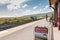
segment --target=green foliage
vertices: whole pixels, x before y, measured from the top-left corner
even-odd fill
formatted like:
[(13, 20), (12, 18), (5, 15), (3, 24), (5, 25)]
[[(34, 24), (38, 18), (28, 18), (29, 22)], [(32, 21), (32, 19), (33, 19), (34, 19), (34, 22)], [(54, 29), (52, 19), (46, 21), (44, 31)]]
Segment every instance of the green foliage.
[[(29, 17), (23, 16), (25, 17), (15, 17), (17, 18), (13, 17), (7, 18), (9, 17), (5, 18), (0, 18), (0, 24), (9, 23), (15, 23), (19, 22), (17, 23), (22, 22), (20, 23), (25, 22), (29, 22), (33, 20)], [(34, 19), (37, 20), (37, 19), (38, 18)], [(39, 19), (40, 19), (40, 18), (39, 17)]]
[(19, 17), (15, 18), (0, 18), (0, 24), (7, 23), (12, 23), (21, 22), (28, 21), (32, 21), (32, 19), (28, 17)]

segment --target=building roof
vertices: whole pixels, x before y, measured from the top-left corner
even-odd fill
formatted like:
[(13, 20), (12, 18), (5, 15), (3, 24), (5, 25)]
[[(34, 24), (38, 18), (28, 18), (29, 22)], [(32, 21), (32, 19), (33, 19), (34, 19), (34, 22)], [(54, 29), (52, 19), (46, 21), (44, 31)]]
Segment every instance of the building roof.
[(49, 0), (50, 5), (54, 4), (59, 0)]

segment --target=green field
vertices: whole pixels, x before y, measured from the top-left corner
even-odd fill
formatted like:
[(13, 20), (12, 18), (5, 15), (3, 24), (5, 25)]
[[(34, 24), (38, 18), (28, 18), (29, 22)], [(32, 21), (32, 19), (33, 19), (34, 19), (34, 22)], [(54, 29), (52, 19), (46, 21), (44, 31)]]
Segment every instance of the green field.
[[(33, 20), (32, 18), (28, 17), (24, 17), (26, 16), (22, 17), (12, 17), (0, 18), (0, 24), (11, 23), (22, 22), (20, 23), (24, 22), (28, 22), (33, 21)], [(36, 20), (41, 19), (39, 18), (38, 18), (33, 19)]]
[(31, 22), (42, 19), (43, 18), (35, 17), (31, 17), (33, 18), (25, 16), (23, 17), (10, 17), (0, 18), (0, 31), (8, 29), (14, 27), (24, 24)]
[(18, 17), (16, 18), (12, 17), (10, 18), (0, 18), (0, 24), (9, 23), (21, 22), (26, 21), (32, 21), (32, 19), (28, 17)]

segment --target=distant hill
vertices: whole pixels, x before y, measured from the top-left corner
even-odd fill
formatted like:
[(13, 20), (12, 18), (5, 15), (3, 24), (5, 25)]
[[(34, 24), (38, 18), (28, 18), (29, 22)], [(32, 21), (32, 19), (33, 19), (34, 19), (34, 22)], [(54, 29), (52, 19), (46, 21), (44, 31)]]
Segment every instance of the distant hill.
[(46, 15), (47, 14), (49, 16), (50, 16), (54, 13), (52, 12), (48, 12), (50, 13), (42, 13), (39, 14), (27, 15), (29, 17), (33, 16), (31, 17), (38, 16), (45, 17)]
[[(38, 16), (45, 17), (46, 15), (47, 14), (49, 16), (50, 16), (54, 13), (53, 12), (49, 12), (49, 13), (45, 13), (35, 14), (30, 15), (20, 16), (21, 17), (31, 17)], [(19, 18), (17, 17), (0, 17), (1, 18)]]

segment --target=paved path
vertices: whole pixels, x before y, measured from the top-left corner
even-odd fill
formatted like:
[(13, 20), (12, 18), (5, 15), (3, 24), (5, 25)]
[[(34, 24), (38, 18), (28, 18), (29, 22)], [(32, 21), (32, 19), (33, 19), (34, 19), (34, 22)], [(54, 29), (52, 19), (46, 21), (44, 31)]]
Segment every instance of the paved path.
[[(41, 27), (42, 25), (42, 27), (46, 27), (50, 29), (49, 27), (52, 26), (53, 28), (53, 33), (54, 37), (53, 35), (54, 39), (55, 40), (60, 40), (60, 30), (59, 32), (58, 28), (54, 28), (50, 23), (51, 22), (49, 22), (44, 19), (40, 20), (36, 22), (38, 23), (33, 24), (34, 27), (34, 25), (37, 26), (37, 25)], [(32, 22), (30, 23), (32, 26)], [(28, 24), (27, 23), (27, 25), (28, 25)]]
[(46, 27), (47, 27), (47, 29), (50, 24), (50, 22), (45, 20), (46, 19), (43, 19), (41, 20), (35, 24), (34, 23), (35, 26)]
[(57, 27), (55, 28), (53, 28), (54, 38), (54, 40), (60, 40), (60, 32)]
[(48, 29), (48, 38), (46, 39), (51, 40), (53, 40), (53, 34), (52, 36), (53, 32), (53, 30), (52, 32), (53, 28), (52, 24), (48, 21), (45, 20), (47, 19), (43, 19), (41, 20), (37, 23), (36, 22), (36, 26), (43, 27), (47, 27)]
[[(53, 25), (49, 23), (51, 22), (49, 22), (44, 19), (42, 20), (41, 20), (37, 23), (36, 24), (36, 25), (44, 27), (44, 26), (50, 29), (50, 28), (48, 27), (53, 27), (53, 28), (53, 32), (52, 30), (52, 29), (50, 30), (54, 33), (53, 34), (52, 38), (54, 38), (50, 40), (60, 40), (60, 30), (59, 32), (58, 27), (55, 27), (51, 26)], [(51, 35), (50, 34), (50, 36), (51, 36)]]

